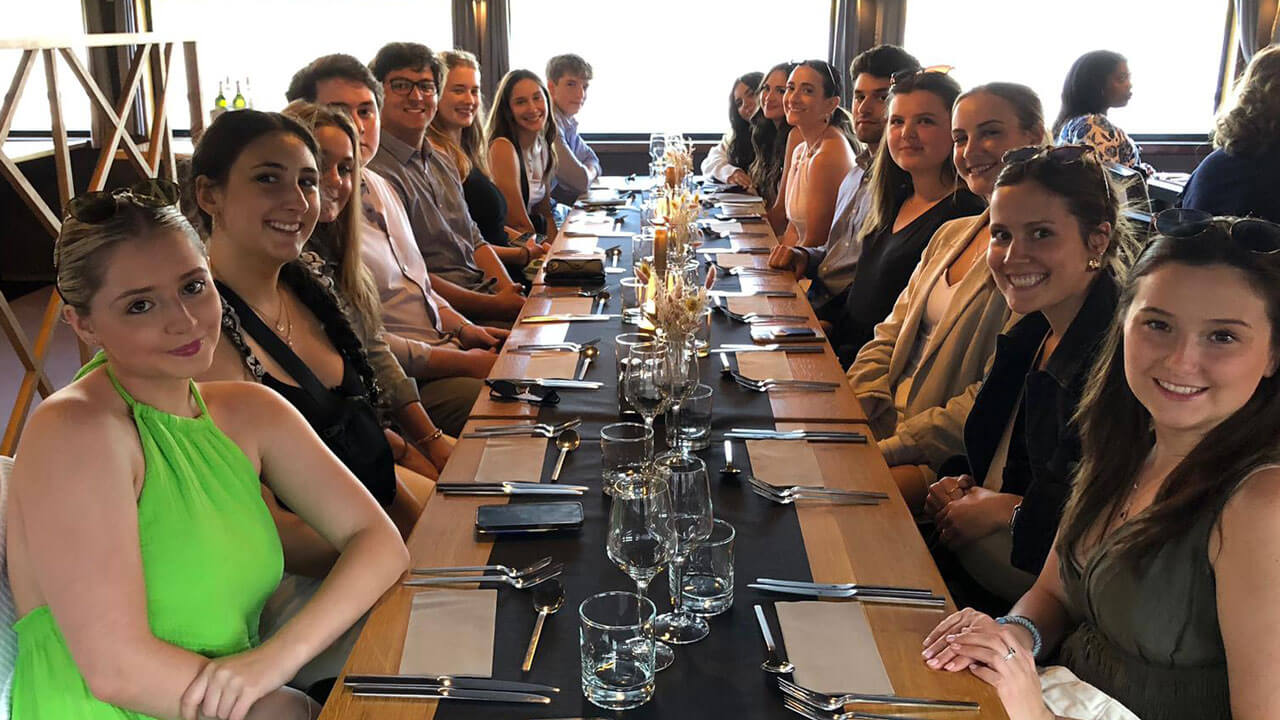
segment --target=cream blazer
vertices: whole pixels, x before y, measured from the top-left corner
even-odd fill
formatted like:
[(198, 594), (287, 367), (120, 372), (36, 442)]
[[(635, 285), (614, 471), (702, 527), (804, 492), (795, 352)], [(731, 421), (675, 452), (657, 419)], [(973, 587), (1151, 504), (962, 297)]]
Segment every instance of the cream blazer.
[(988, 220), (987, 214), (953, 220), (941, 226), (930, 241), (889, 316), (875, 328), (873, 338), (860, 350), (846, 376), (861, 404), (888, 465), (927, 465), (936, 471), (945, 459), (963, 452), (963, 425), (994, 353), (996, 338), (1011, 321), (1011, 314), (983, 259), (974, 263), (961, 280), (946, 314), (941, 318), (924, 349), (908, 395), (904, 417), (898, 417), (894, 403), (895, 392), (916, 343), (930, 290)]

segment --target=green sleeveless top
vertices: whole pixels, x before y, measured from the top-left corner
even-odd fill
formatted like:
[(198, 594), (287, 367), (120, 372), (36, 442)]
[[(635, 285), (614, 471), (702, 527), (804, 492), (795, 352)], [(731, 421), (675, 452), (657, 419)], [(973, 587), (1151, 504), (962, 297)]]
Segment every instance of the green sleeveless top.
[(1063, 642), (1058, 660), (1083, 680), (1101, 689), (1145, 720), (1229, 720), (1231, 716), (1226, 654), (1219, 626), (1214, 569), (1208, 555), (1210, 535), (1227, 501), (1250, 475), (1275, 465), (1257, 467), (1221, 499), (1186, 521), (1186, 531), (1163, 545), (1135, 566), (1110, 552), (1114, 531), (1096, 547), (1082, 567), (1071, 553), (1059, 550), (1060, 575), (1067, 599), (1068, 611), (1078, 626)]
[[(259, 615), (265, 602), (278, 585), (283, 571), (283, 554), (277, 531), (260, 493), (260, 481), (249, 458), (213, 422), (194, 383), (190, 390), (202, 414), (195, 418), (177, 417), (133, 400), (106, 366), (111, 383), (131, 409), (144, 453), (145, 477), (137, 503), (138, 527), (150, 629), (158, 639), (211, 658), (243, 652), (258, 644)], [(113, 720), (148, 717), (99, 702), (92, 696), (67, 647), (48, 605), (33, 609), (14, 624), (19, 646), (13, 685), (12, 710), (14, 720)], [(77, 379), (107, 363), (101, 352), (77, 374)]]

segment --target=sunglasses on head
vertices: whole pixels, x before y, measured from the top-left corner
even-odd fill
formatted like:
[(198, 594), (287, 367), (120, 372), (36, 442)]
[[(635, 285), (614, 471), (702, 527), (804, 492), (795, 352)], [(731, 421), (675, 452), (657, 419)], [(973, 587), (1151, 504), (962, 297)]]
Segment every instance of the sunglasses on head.
[(902, 70), (894, 73), (890, 76), (891, 81), (890, 86), (892, 88), (899, 86), (909, 87), (921, 76), (928, 74), (935, 74), (948, 75), (954, 68), (954, 66), (948, 65), (935, 65), (922, 68)]
[(561, 401), (555, 389), (537, 385), (520, 385), (509, 380), (485, 380), (490, 387), (490, 398), (494, 400), (515, 402), (522, 401), (537, 405), (556, 405)]
[(1177, 239), (1194, 239), (1201, 238), (1219, 240), (1226, 238), (1236, 243), (1240, 247), (1254, 253), (1270, 255), (1280, 251), (1280, 225), (1258, 218), (1232, 218), (1213, 215), (1205, 211), (1183, 208), (1169, 208), (1155, 215), (1153, 225), (1158, 234)]
[(72, 199), (67, 206), (67, 216), (81, 222), (93, 224), (102, 223), (114, 216), (121, 201), (126, 201), (140, 207), (149, 208), (158, 208), (178, 204), (180, 197), (179, 187), (171, 181), (157, 178), (143, 180), (129, 186), (108, 191), (87, 192)]
[(1093, 146), (1079, 144), (1049, 146), (1031, 145), (1013, 149), (1006, 152), (1002, 157), (1002, 163), (1009, 164), (1026, 163), (1042, 157), (1061, 165), (1071, 164), (1083, 161), (1084, 157), (1097, 155)]

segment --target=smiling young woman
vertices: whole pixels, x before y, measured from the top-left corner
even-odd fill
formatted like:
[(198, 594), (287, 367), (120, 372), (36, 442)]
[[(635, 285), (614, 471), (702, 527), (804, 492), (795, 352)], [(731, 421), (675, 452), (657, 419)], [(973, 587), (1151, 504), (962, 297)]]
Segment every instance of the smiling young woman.
[(556, 168), (555, 140), (557, 132), (549, 94), (539, 77), (530, 70), (517, 69), (507, 73), (498, 86), (488, 121), (489, 152), (493, 178), (508, 203), (507, 225), (521, 233), (535, 232), (554, 237), (555, 224), (551, 209), (550, 191)]

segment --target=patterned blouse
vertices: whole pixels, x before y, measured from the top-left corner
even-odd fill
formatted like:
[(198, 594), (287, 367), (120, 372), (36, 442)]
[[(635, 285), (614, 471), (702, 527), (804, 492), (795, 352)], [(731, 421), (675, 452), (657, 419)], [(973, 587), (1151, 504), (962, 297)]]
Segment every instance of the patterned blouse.
[(1082, 144), (1092, 146), (1105, 163), (1125, 166), (1140, 171), (1149, 176), (1154, 172), (1154, 168), (1142, 162), (1137, 144), (1120, 128), (1116, 126), (1103, 114), (1091, 114), (1074, 117), (1066, 121), (1061, 128), (1056, 139), (1057, 145), (1074, 144)]

